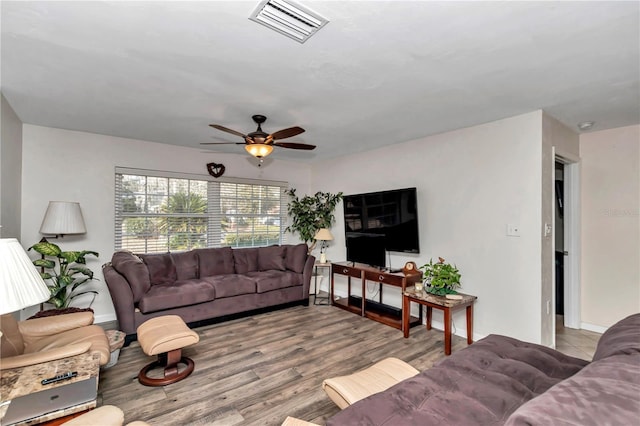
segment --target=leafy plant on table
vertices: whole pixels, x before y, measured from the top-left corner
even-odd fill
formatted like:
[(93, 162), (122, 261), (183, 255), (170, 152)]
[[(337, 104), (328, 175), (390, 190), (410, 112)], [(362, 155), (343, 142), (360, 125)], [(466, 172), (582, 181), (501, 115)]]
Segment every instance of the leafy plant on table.
[(426, 264), (419, 268), (423, 273), (423, 278), (429, 285), (424, 289), (430, 293), (443, 296), (447, 294), (457, 294), (456, 288), (460, 288), (460, 283), (461, 275), (456, 266), (445, 262), (445, 259), (439, 257), (438, 263), (433, 263), (432, 259)]
[(62, 251), (56, 244), (45, 241), (42, 241), (31, 246), (28, 250), (32, 249), (44, 257), (40, 259), (34, 260), (33, 263), (36, 267), (43, 268), (40, 275), (47, 283), (52, 297), (47, 301), (59, 309), (68, 307), (73, 299), (84, 294), (91, 294), (98, 295), (97, 291), (92, 290), (82, 291), (78, 291), (79, 287), (89, 282), (94, 279), (93, 271), (85, 266), (86, 262), (86, 256), (93, 256), (98, 257), (98, 253), (94, 251)]

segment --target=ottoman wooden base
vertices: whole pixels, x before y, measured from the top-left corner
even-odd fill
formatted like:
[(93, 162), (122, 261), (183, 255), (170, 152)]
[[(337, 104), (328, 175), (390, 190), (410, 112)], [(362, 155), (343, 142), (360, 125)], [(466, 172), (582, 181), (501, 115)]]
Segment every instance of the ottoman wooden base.
[[(138, 379), (141, 384), (148, 386), (162, 386), (174, 383), (185, 378), (193, 372), (195, 364), (190, 358), (182, 356), (182, 348), (198, 342), (200, 337), (194, 331), (190, 330), (179, 316), (170, 315), (151, 319), (140, 325), (137, 330), (139, 342), (144, 352), (148, 355), (157, 355), (158, 359), (144, 367), (138, 375)], [(148, 372), (158, 367), (164, 367), (164, 377), (160, 378), (149, 377)], [(187, 366), (180, 370), (179, 364)]]

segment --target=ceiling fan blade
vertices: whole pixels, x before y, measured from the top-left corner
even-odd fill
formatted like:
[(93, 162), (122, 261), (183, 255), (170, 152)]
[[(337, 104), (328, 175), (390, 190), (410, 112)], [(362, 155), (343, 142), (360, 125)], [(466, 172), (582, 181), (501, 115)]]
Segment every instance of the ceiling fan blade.
[(247, 136), (239, 132), (225, 127), (220, 125), (214, 124), (210, 124), (209, 126), (225, 132), (226, 132), (239, 136), (243, 138), (247, 138), (245, 137)]
[(300, 143), (282, 142), (274, 142), (273, 145), (276, 146), (284, 148), (303, 150), (312, 150), (316, 148), (316, 146), (314, 145)]
[(217, 145), (230, 144), (241, 145), (245, 145), (245, 142), (212, 142), (208, 143), (199, 143), (202, 145)]
[(292, 127), (275, 132), (269, 136), (274, 140), (283, 139), (298, 135), (306, 131), (300, 127), (296, 126)]

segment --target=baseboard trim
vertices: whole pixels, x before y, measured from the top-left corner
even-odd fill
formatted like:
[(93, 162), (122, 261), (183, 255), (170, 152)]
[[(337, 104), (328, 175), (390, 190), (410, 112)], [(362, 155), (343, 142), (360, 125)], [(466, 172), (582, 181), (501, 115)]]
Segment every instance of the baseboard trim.
[(98, 324), (103, 323), (109, 322), (117, 320), (114, 312), (111, 314), (105, 314), (95, 315), (94, 313), (94, 323)]
[(607, 327), (604, 327), (587, 323), (582, 322), (580, 325), (581, 329), (583, 329), (589, 331), (596, 332), (601, 334), (605, 332), (607, 329)]

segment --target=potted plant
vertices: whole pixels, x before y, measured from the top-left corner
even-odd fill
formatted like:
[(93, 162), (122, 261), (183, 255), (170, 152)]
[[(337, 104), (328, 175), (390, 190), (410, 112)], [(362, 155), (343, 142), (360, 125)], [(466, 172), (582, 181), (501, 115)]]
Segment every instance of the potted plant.
[(423, 273), (423, 277), (426, 286), (425, 290), (432, 294), (443, 296), (447, 294), (457, 294), (456, 288), (460, 288), (460, 283), (461, 275), (456, 266), (445, 262), (445, 259), (439, 257), (437, 263), (433, 263), (432, 259), (426, 264), (420, 267)]
[(68, 308), (72, 300), (81, 295), (90, 293), (97, 294), (97, 291), (91, 290), (78, 292), (78, 288), (89, 281), (94, 279), (92, 270), (86, 267), (86, 256), (90, 255), (98, 257), (98, 253), (94, 251), (62, 251), (56, 244), (44, 241), (35, 244), (29, 248), (42, 255), (41, 259), (34, 260), (33, 263), (36, 267), (42, 268), (41, 273), (42, 278), (50, 283), (49, 288), (52, 297), (47, 301), (59, 309)]
[(292, 217), (292, 222), (286, 229), (286, 231), (299, 234), (302, 241), (308, 244), (312, 242), (309, 251), (311, 251), (315, 246), (314, 236), (319, 229), (326, 228), (330, 228), (334, 220), (334, 211), (338, 202), (342, 200), (343, 193), (332, 194), (328, 192), (317, 192), (313, 195), (307, 195), (301, 198), (296, 195), (296, 188), (291, 188), (287, 192), (290, 198), (288, 205), (288, 214)]

